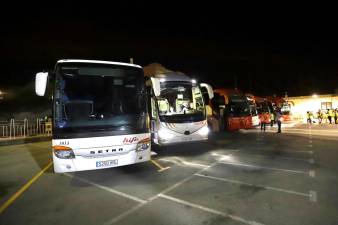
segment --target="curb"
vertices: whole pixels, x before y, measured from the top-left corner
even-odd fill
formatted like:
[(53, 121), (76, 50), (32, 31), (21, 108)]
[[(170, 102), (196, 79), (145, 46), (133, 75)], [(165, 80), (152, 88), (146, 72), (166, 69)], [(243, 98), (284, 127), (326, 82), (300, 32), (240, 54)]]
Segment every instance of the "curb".
[(1, 141), (0, 139), (0, 146), (17, 145), (30, 143), (39, 142), (48, 141), (52, 139), (52, 137), (50, 136), (41, 136), (43, 137), (38, 137), (22, 138), (9, 140), (5, 140)]

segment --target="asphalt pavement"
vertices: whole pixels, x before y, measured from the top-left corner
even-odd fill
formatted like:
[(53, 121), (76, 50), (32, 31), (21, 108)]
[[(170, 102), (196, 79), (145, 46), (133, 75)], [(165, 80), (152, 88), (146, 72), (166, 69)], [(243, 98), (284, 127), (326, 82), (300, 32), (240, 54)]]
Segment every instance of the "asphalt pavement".
[(50, 141), (18, 145), (0, 146), (0, 225), (19, 224), (65, 224), (139, 224), (192, 224), (196, 225), (221, 224), (267, 224), (275, 225), (284, 224), (293, 225), (338, 224), (338, 135), (338, 128), (313, 126), (295, 124), (284, 128), (281, 134), (275, 133), (275, 128), (270, 128), (265, 132), (256, 129), (230, 133), (224, 132), (212, 135), (208, 141), (204, 142), (184, 144), (161, 148), (153, 157), (153, 161), (118, 168), (62, 174), (54, 174), (52, 170)]

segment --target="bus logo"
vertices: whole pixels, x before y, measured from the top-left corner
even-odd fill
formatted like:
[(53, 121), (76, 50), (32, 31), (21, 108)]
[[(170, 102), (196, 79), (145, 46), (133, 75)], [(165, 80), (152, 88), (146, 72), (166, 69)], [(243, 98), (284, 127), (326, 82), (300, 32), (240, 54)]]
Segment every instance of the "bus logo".
[(123, 143), (125, 144), (129, 144), (127, 143), (132, 144), (133, 142), (137, 142), (138, 140), (138, 138), (136, 137), (132, 137), (128, 138), (124, 138)]

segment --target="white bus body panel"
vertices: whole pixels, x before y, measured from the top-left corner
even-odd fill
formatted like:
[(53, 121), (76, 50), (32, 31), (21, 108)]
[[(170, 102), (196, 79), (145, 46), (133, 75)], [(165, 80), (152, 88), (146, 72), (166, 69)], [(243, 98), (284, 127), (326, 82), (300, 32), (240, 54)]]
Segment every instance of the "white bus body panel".
[[(154, 134), (154, 143), (161, 145), (168, 145), (177, 143), (181, 143), (195, 141), (200, 141), (207, 140), (209, 131), (208, 129), (207, 120), (198, 122), (180, 123), (169, 123), (161, 122), (157, 124), (158, 126)], [(185, 132), (189, 132), (189, 134), (185, 134)]]
[(260, 122), (258, 115), (256, 116), (252, 116), (252, 125), (255, 126), (259, 126)]
[[(75, 155), (75, 159), (63, 159), (57, 158), (53, 151), (54, 172), (58, 173), (102, 169), (121, 166), (143, 162), (150, 160), (151, 151), (150, 144), (148, 149), (140, 151), (136, 151), (136, 147), (138, 142), (145, 139), (150, 139), (150, 133), (145, 133), (141, 134), (136, 134), (116, 136), (95, 137), (67, 139), (52, 139), (52, 146), (59, 145), (71, 147)], [(114, 162), (113, 165), (98, 167), (97, 164), (106, 161)]]

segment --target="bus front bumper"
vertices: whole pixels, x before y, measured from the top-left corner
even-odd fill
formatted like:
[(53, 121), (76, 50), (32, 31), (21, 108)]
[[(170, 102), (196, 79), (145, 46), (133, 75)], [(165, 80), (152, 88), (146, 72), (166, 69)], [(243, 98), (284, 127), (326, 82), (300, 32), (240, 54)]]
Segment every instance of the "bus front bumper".
[(78, 171), (93, 170), (109, 168), (122, 166), (127, 165), (144, 162), (150, 160), (150, 150), (139, 151), (134, 150), (127, 153), (123, 154), (109, 156), (99, 157), (75, 156), (75, 159), (63, 159), (57, 158), (53, 153), (54, 168), (54, 172), (57, 173), (73, 172)]

